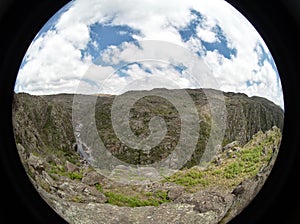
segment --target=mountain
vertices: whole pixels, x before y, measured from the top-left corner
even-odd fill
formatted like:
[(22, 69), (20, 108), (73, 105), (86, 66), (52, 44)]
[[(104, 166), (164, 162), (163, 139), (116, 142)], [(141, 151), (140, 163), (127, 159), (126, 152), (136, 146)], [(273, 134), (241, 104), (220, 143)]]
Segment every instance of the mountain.
[[(277, 125), (281, 130), (283, 126), (284, 111), (281, 108), (270, 101), (260, 97), (249, 97), (245, 94), (228, 92), (229, 93), (223, 93), (219, 91), (210, 89), (187, 89), (186, 91), (192, 99), (199, 116), (199, 136), (195, 150), (190, 159), (184, 166), (189, 167), (198, 164), (208, 142), (211, 131), (213, 116), (212, 111), (214, 106), (222, 103), (219, 96), (223, 96), (226, 108), (224, 140), (221, 143), (223, 146), (233, 141), (239, 141), (241, 145), (249, 141), (256, 132), (261, 131), (266, 131)], [(137, 164), (146, 165), (167, 157), (172, 151), (180, 139), (181, 129), (181, 120), (179, 112), (173, 104), (164, 98), (152, 94), (155, 89), (151, 91), (131, 91), (124, 94), (131, 94), (135, 95), (140, 93), (148, 95), (137, 101), (130, 110), (130, 126), (133, 133), (140, 138), (145, 138), (150, 134), (149, 123), (152, 117), (159, 116), (164, 119), (167, 129), (165, 136), (159, 144), (147, 152), (141, 149), (135, 149), (128, 146), (118, 139), (114, 131), (111, 119), (111, 111), (112, 105), (116, 96), (108, 95), (98, 95), (95, 107), (95, 117), (98, 133), (106, 148), (110, 150), (112, 154), (121, 160), (133, 164)], [(78, 155), (73, 152), (79, 149), (76, 143), (72, 122), (72, 108), (74, 95), (70, 94), (66, 94), (35, 96), (24, 93), (15, 94), (13, 107), (14, 115), (14, 129), (16, 138), (16, 142), (24, 146), (28, 152), (48, 153), (54, 150), (58, 150), (64, 153), (66, 157), (72, 160), (77, 159)], [(176, 91), (172, 90), (161, 89), (162, 93)], [(94, 96), (83, 96), (84, 101), (88, 101), (89, 98)]]

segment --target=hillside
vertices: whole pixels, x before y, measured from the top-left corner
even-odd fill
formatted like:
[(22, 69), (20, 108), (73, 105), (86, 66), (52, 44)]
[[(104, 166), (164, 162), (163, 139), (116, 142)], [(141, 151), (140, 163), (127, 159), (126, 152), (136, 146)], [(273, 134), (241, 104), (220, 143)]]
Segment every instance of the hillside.
[[(72, 123), (72, 105), (73, 95), (64, 94), (45, 96), (33, 96), (21, 93), (15, 95), (14, 106), (14, 121), (15, 133), (18, 143), (22, 144), (28, 151), (35, 151), (42, 153), (48, 150), (60, 150), (72, 156), (76, 145)], [(128, 163), (145, 165), (150, 164), (170, 154), (174, 147), (178, 142), (181, 130), (179, 113), (172, 104), (165, 99), (153, 96), (145, 97), (138, 101), (131, 110), (130, 119), (131, 128), (134, 134), (141, 137), (149, 136), (149, 129), (148, 124), (151, 118), (155, 116), (160, 116), (165, 120), (168, 130), (164, 138), (159, 145), (151, 149), (150, 155), (141, 150), (134, 149), (127, 146), (118, 139), (114, 132), (111, 121), (110, 112), (114, 96), (105, 96), (101, 95), (97, 100), (95, 111), (95, 116), (98, 133), (106, 148), (110, 150), (114, 156)], [(277, 125), (281, 130), (283, 126), (283, 112), (281, 108), (268, 100), (258, 97), (248, 97), (244, 94), (232, 93), (224, 93), (226, 106), (227, 118), (225, 134), (222, 146), (236, 140), (243, 144), (249, 141), (253, 135), (259, 131), (266, 131)], [(187, 90), (195, 103), (199, 116), (200, 133), (197, 145), (194, 153), (186, 165), (188, 167), (198, 164), (200, 158), (207, 143), (211, 128), (211, 115), (207, 98), (202, 90)]]
[[(246, 206), (258, 192), (269, 174), (275, 161), (280, 145), (284, 114), (281, 108), (268, 100), (258, 97), (249, 97), (244, 94), (234, 93), (224, 93), (226, 108), (226, 128), (222, 145), (218, 147), (217, 155), (205, 168), (197, 166), (207, 144), (213, 122), (208, 100), (203, 90), (199, 89), (186, 90), (193, 100), (199, 116), (199, 138), (194, 152), (190, 158), (179, 171), (157, 182), (144, 182), (140, 185), (135, 183), (117, 182), (113, 181), (119, 179), (125, 180), (132, 177), (131, 170), (123, 166), (116, 167), (110, 179), (99, 173), (96, 167), (90, 165), (86, 158), (82, 157), (82, 152), (75, 138), (72, 123), (72, 108), (74, 94), (63, 94), (43, 96), (34, 96), (24, 93), (15, 94), (13, 106), (13, 122), (17, 147), (22, 161), (31, 181), (42, 196), (55, 210), (59, 214), (71, 223), (173, 223), (177, 221), (185, 223), (226, 223)], [(170, 154), (180, 139), (181, 129), (181, 120), (178, 110), (169, 102), (162, 97), (152, 96), (147, 96), (136, 102), (130, 111), (130, 126), (135, 136), (146, 137), (150, 134), (148, 125), (151, 118), (158, 115), (164, 119), (167, 129), (166, 134), (160, 143), (148, 152), (131, 148), (118, 139), (114, 132), (110, 115), (111, 106), (116, 96), (108, 95), (99, 95), (95, 107), (95, 119), (98, 133), (105, 146), (116, 157), (122, 161), (138, 165), (147, 165), (164, 158)], [(219, 91), (213, 90), (205, 90), (213, 98), (214, 102), (218, 102)], [(92, 96), (81, 96), (87, 100)], [(145, 172), (153, 171), (148, 167)], [(139, 90), (131, 94), (140, 94)], [(112, 211), (115, 215), (111, 216)]]

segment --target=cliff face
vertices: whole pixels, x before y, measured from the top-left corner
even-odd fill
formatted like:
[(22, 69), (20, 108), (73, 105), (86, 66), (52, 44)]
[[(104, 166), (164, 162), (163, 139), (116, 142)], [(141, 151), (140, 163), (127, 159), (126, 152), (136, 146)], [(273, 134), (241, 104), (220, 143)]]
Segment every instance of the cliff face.
[(254, 134), (261, 130), (264, 131), (269, 130), (273, 126), (277, 126), (282, 130), (283, 126), (284, 116), (283, 110), (278, 106), (264, 98), (254, 96), (249, 98), (244, 94), (228, 93), (224, 93), (226, 100), (226, 107), (228, 112), (227, 119), (227, 129), (225, 135), (225, 141), (231, 142), (235, 139), (240, 141), (244, 143), (250, 140)]
[[(54, 151), (59, 151), (66, 156), (73, 159), (77, 159), (75, 140), (72, 123), (72, 109), (73, 95), (69, 94), (65, 94), (42, 96), (34, 96), (23, 93), (15, 94), (13, 108), (14, 118), (13, 120), (16, 142), (21, 144), (29, 152), (34, 152), (48, 154)], [(145, 97), (135, 103), (130, 112), (130, 125), (134, 134), (142, 138), (149, 135), (149, 122), (152, 117), (159, 116), (165, 120), (167, 129), (165, 137), (160, 144), (155, 147), (147, 154), (143, 151), (130, 148), (120, 141), (115, 134), (112, 125), (110, 111), (115, 96), (108, 96), (102, 95), (98, 96), (95, 113), (96, 123), (98, 133), (105, 145), (115, 156), (124, 161), (135, 164), (150, 164), (169, 155), (179, 141), (181, 128), (180, 117), (177, 109), (172, 104), (162, 97), (151, 96)], [(224, 93), (227, 117), (225, 134), (223, 144), (224, 145), (236, 140), (243, 144), (249, 141), (256, 132), (261, 131), (266, 131), (277, 125), (282, 130), (284, 114), (282, 109), (273, 103), (261, 97), (249, 97), (244, 94), (234, 93)], [(200, 133), (196, 149), (190, 160), (186, 165), (190, 167), (198, 163), (207, 142), (211, 127), (211, 113), (207, 98), (203, 90), (199, 89), (188, 89), (187, 91), (193, 100), (197, 109), (199, 116)], [(221, 92), (213, 90), (205, 90), (212, 92)]]
[(44, 155), (56, 152), (60, 153), (63, 155), (71, 157), (77, 157), (76, 152), (74, 155), (75, 139), (72, 124), (72, 115), (71, 111), (72, 99), (73, 99), (71, 95), (43, 96), (34, 96), (23, 93), (15, 94), (13, 105), (13, 123), (16, 142), (24, 146), (27, 153), (36, 153)]

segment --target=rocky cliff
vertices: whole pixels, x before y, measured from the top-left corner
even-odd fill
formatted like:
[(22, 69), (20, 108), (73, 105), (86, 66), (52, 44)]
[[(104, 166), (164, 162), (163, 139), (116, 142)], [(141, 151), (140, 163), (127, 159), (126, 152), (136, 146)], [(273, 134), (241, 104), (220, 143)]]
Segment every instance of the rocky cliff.
[[(77, 149), (72, 123), (72, 109), (73, 95), (69, 94), (65, 94), (42, 96), (33, 96), (23, 93), (15, 94), (14, 103), (14, 129), (16, 138), (16, 142), (21, 144), (30, 152), (46, 153), (54, 150), (63, 152), (68, 157), (77, 157), (74, 153)], [(134, 134), (142, 138), (144, 138), (149, 135), (149, 122), (152, 117), (159, 116), (163, 118), (167, 127), (167, 132), (161, 143), (152, 148), (150, 152), (146, 153), (142, 150), (137, 150), (129, 147), (119, 140), (114, 131), (111, 120), (111, 109), (115, 96), (105, 95), (100, 95), (97, 100), (95, 111), (96, 124), (98, 133), (106, 148), (110, 150), (112, 154), (121, 160), (133, 164), (151, 164), (156, 161), (166, 157), (170, 154), (178, 142), (181, 134), (181, 127), (180, 116), (177, 109), (172, 104), (162, 97), (152, 96), (145, 97), (136, 102), (130, 111), (130, 126)], [(266, 131), (277, 125), (282, 130), (284, 113), (282, 109), (270, 101), (260, 97), (249, 97), (244, 94), (236, 93), (223, 93), (226, 107), (226, 128), (222, 146), (236, 140), (243, 144), (249, 141), (253, 135), (259, 131)], [(187, 89), (187, 91), (195, 104), (199, 117), (200, 132), (195, 151), (186, 165), (188, 167), (198, 164), (209, 138), (211, 134), (212, 120), (211, 106), (206, 95), (209, 93), (212, 100), (220, 96), (220, 92), (215, 90)]]

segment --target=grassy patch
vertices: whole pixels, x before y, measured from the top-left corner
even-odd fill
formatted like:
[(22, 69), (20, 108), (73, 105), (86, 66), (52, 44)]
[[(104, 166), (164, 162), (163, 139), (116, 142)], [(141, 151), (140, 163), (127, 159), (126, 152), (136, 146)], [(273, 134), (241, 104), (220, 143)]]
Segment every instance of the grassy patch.
[(142, 191), (134, 191), (134, 187), (133, 185), (131, 189), (124, 190), (123, 188), (119, 188), (109, 189), (104, 187), (99, 184), (96, 184), (95, 186), (97, 190), (104, 194), (107, 198), (107, 203), (114, 205), (121, 206), (133, 207), (150, 206), (158, 206), (161, 204), (165, 203), (170, 202), (167, 192), (163, 190), (158, 190), (154, 192)]
[(273, 156), (273, 151), (274, 147), (278, 147), (278, 141), (282, 138), (279, 129), (275, 129), (266, 133), (258, 132), (254, 137), (254, 139), (249, 142), (242, 148), (238, 151), (234, 151), (228, 154), (225, 151), (221, 156), (222, 160), (221, 164), (210, 163), (206, 170), (202, 170), (195, 166), (189, 169), (181, 170), (169, 177), (166, 177), (166, 181), (175, 183), (184, 186), (186, 190), (205, 188), (209, 186), (222, 186), (225, 188), (229, 188), (238, 184), (245, 179), (250, 178), (256, 175), (262, 167), (267, 166), (270, 160)]
[(156, 193), (152, 196), (147, 199), (141, 199), (137, 196), (128, 196), (123, 194), (117, 193), (110, 191), (106, 191), (108, 192), (104, 192), (105, 195), (108, 199), (107, 203), (114, 205), (132, 207), (151, 206), (158, 206), (163, 203), (169, 202), (169, 200), (167, 197), (167, 193), (163, 191), (160, 191)]
[(75, 180), (75, 179), (82, 180), (83, 176), (84, 175), (80, 172), (77, 171), (73, 172), (68, 172), (67, 174), (70, 179)]
[(82, 180), (83, 176), (82, 172), (78, 171), (70, 172), (66, 171), (64, 167), (60, 165), (52, 165), (49, 171), (49, 175), (51, 176), (55, 176), (56, 175), (61, 176), (68, 177), (73, 180)]
[(96, 189), (100, 192), (103, 193), (103, 189), (101, 185), (98, 183), (96, 184), (95, 185)]
[(204, 186), (208, 186), (209, 185), (209, 181), (206, 177), (205, 173), (194, 167), (194, 168), (189, 169), (181, 171), (179, 171), (173, 175), (169, 177), (166, 177), (166, 180), (186, 187), (191, 187), (195, 185), (199, 185), (200, 184)]
[(224, 171), (222, 172), (224, 173), (221, 173), (225, 178), (230, 179), (234, 178), (241, 174), (243, 171), (243, 164), (239, 162), (233, 161), (235, 162), (231, 163), (225, 167)]

